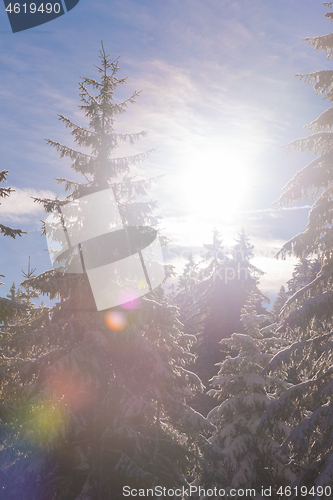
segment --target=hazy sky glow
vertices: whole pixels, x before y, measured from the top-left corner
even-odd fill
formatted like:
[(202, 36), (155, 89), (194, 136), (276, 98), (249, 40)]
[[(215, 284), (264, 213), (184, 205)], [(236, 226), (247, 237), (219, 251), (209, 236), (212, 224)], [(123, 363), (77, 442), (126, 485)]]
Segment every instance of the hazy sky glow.
[(271, 2), (264, 0), (145, 0), (81, 0), (76, 8), (61, 18), (31, 30), (13, 34), (3, 6), (0, 12), (1, 129), (2, 139), (2, 167), (9, 170), (8, 184), (17, 189), (16, 196), (0, 205), (0, 220), (29, 233), (16, 241), (1, 237), (1, 269), (6, 275), (2, 295), (7, 293), (12, 282), (20, 283), (21, 269), (27, 270), (28, 254), (39, 273), (50, 267), (45, 238), (41, 235), (41, 219), (46, 219), (43, 211), (31, 202), (30, 196), (63, 196), (63, 189), (54, 181), (55, 177), (73, 178), (69, 160), (60, 160), (57, 153), (44, 144), (48, 137), (68, 145), (72, 144), (68, 131), (57, 118), (58, 112), (83, 125), (85, 121), (79, 110), (78, 82), (80, 76), (97, 77), (95, 69), (102, 39), (107, 52), (114, 58), (120, 56), (120, 76), (128, 76), (128, 83), (119, 90), (118, 99), (126, 98), (134, 90), (143, 90), (138, 102), (116, 121), (116, 132), (150, 131), (149, 136), (122, 152), (134, 152), (157, 148), (155, 154), (138, 168), (138, 177), (163, 176), (152, 190), (164, 219), (162, 226), (174, 245), (198, 247), (211, 239), (211, 231), (216, 226), (228, 246), (243, 226), (257, 250), (255, 264), (268, 273), (261, 281), (263, 290), (273, 293), (290, 277), (293, 261), (278, 263), (271, 258), (285, 241), (304, 228), (307, 218), (308, 208), (273, 211), (270, 205), (279, 197), (282, 188), (298, 169), (310, 161), (311, 157), (287, 155), (280, 146), (307, 133), (302, 127), (317, 117), (327, 106), (306, 84), (298, 82), (295, 74), (331, 68), (324, 54), (316, 52), (302, 41), (306, 37), (328, 33), (332, 30), (321, 2), (286, 0)]

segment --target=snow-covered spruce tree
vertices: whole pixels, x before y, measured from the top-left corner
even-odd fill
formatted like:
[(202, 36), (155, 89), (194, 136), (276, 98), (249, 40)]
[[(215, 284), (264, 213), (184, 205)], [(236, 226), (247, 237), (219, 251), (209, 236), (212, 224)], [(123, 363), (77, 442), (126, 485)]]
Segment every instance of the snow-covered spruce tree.
[[(16, 308), (14, 301), (12, 296), (10, 300), (7, 298), (0, 298), (0, 324), (5, 323), (15, 314)], [(17, 235), (21, 237), (24, 231), (20, 229), (14, 229), (10, 227), (0, 223), (0, 232), (5, 236), (9, 236), (15, 239)], [(14, 190), (10, 187), (0, 187), (0, 198), (5, 198), (9, 196)], [(0, 183), (5, 182), (8, 174), (8, 170), (2, 170), (0, 173)], [(0, 278), (0, 285), (4, 285), (3, 284)], [(0, 273), (0, 277), (4, 277), (4, 275)]]
[(321, 264), (319, 259), (317, 258), (312, 259), (308, 258), (302, 258), (304, 259), (299, 259), (294, 268), (291, 279), (287, 281), (288, 289), (288, 293), (290, 297), (299, 290), (313, 281), (316, 277), (321, 268)]
[[(7, 308), (8, 313), (3, 319), (0, 329), (0, 425), (1, 452), (0, 468), (6, 468), (16, 457), (17, 450), (15, 450), (16, 430), (12, 423), (18, 420), (15, 406), (20, 403), (20, 395), (22, 391), (22, 377), (18, 375), (20, 370), (19, 365), (29, 353), (26, 349), (26, 344), (25, 333), (40, 321), (44, 312), (42, 307), (36, 308), (32, 300), (37, 299), (39, 295), (37, 291), (21, 288), (17, 291), (14, 282), (6, 299), (9, 305)], [(31, 276), (30, 267), (30, 257), (29, 264), (28, 273), (23, 273), (24, 277)], [(3, 479), (6, 473), (2, 470)]]
[(274, 321), (278, 321), (280, 313), (284, 305), (288, 299), (290, 295), (286, 290), (285, 286), (281, 286), (276, 298), (272, 305), (271, 312)]
[[(292, 342), (290, 346), (276, 355), (266, 367), (265, 372), (289, 379), (294, 385), (268, 408), (263, 423), (274, 434), (274, 425), (278, 422), (288, 423), (294, 428), (281, 447), (282, 451), (289, 455), (290, 462), (298, 476), (292, 487), (307, 487), (309, 494), (304, 498), (319, 498), (322, 486), (332, 487), (333, 467), (333, 423), (332, 402), (333, 372), (332, 368), (333, 356), (332, 346), (333, 334), (332, 325), (333, 305), (333, 260), (332, 247), (333, 237), (332, 214), (333, 186), (333, 108), (331, 107), (305, 128), (315, 133), (294, 141), (288, 145), (289, 151), (312, 152), (319, 155), (293, 177), (284, 189), (276, 206), (287, 206), (299, 200), (313, 201), (307, 225), (303, 231), (284, 245), (280, 253), (282, 257), (292, 253), (301, 259), (315, 258), (320, 264), (319, 270), (313, 279), (297, 290), (288, 300), (282, 310), (284, 321), (279, 330), (279, 334), (288, 336)], [(298, 76), (314, 86), (315, 92), (322, 94), (331, 104), (333, 101), (333, 70), (327, 70)], [(333, 54), (333, 33), (327, 35), (305, 39), (317, 50), (324, 50), (330, 60)], [(294, 489), (290, 498), (298, 498)], [(333, 13), (328, 13), (326, 17), (333, 20)], [(332, 7), (333, 3), (325, 3), (325, 7)]]
[(196, 289), (198, 282), (200, 273), (199, 269), (199, 265), (195, 260), (191, 252), (184, 267), (183, 271), (178, 280), (178, 284), (175, 288), (175, 301), (180, 310), (180, 319), (182, 323), (185, 323), (189, 331), (193, 331), (190, 324), (191, 312), (194, 301), (195, 301)]
[[(28, 305), (20, 298), (21, 290), (17, 291), (15, 283), (13, 283), (10, 289), (10, 293), (5, 296), (7, 297), (0, 297), (0, 329), (4, 329), (10, 324), (16, 321), (20, 317), (22, 313), (27, 311)], [(36, 295), (36, 292), (33, 293)]]
[[(186, 400), (201, 383), (198, 377), (185, 368), (192, 357), (189, 350), (193, 337), (182, 333), (176, 307), (169, 305), (161, 287), (143, 298), (138, 310), (115, 308), (107, 313), (97, 312), (87, 278), (84, 274), (66, 274), (52, 270), (27, 280), (25, 284), (58, 301), (52, 308), (44, 307), (39, 319), (20, 328), (24, 342), (21, 356), (7, 367), (7, 376), (16, 375), (18, 408), (12, 421), (12, 432), (0, 451), (0, 458), (5, 474), (0, 477), (7, 499), (44, 500), (49, 497), (64, 500), (93, 500), (122, 497), (122, 486), (141, 488), (159, 485), (174, 487), (186, 483), (185, 473), (192, 472), (196, 449), (196, 437), (211, 430), (212, 424), (186, 404)], [(118, 86), (125, 83), (125, 79), (118, 79), (118, 60), (111, 60), (101, 48), (100, 81), (84, 77), (80, 85), (81, 107), (88, 121), (88, 128), (77, 126), (64, 116), (60, 116), (78, 145), (90, 148), (89, 154), (64, 146), (57, 142), (48, 140), (61, 154), (72, 159), (72, 168), (84, 177), (84, 183), (61, 180), (69, 194), (65, 200), (36, 200), (44, 203), (47, 212), (81, 196), (112, 187), (125, 225), (156, 225), (158, 220), (153, 213), (155, 202), (139, 200), (138, 196), (146, 194), (150, 181), (134, 180), (129, 166), (146, 158), (147, 153), (116, 159), (113, 154), (120, 140), (132, 142), (147, 134), (116, 134), (113, 127), (115, 115), (125, 112), (128, 103), (133, 103), (138, 95), (136, 91), (126, 102), (114, 102), (114, 93)]]
[(281, 330), (285, 330), (286, 322), (284, 323), (283, 314), (280, 314), (288, 299), (305, 286), (312, 282), (316, 277), (321, 268), (321, 264), (318, 258), (302, 258), (295, 264), (292, 276), (285, 286), (281, 286), (278, 294), (273, 304), (270, 312), (273, 316), (275, 322), (283, 324)]
[[(224, 249), (218, 230), (213, 230), (213, 243), (204, 245), (206, 252), (199, 274), (191, 284), (191, 304), (185, 306), (183, 302), (184, 290), (179, 293), (179, 303), (182, 319), (185, 325), (185, 330), (196, 335), (198, 341), (194, 348), (197, 358), (194, 369), (208, 389), (209, 381), (216, 373), (216, 364), (222, 360), (221, 346), (219, 343), (222, 338), (229, 338), (234, 332), (244, 330), (240, 320), (241, 311), (249, 297), (251, 292), (255, 292), (258, 301), (257, 308), (261, 308), (261, 303), (265, 298), (258, 289), (258, 277), (263, 273), (250, 263), (253, 253), (253, 247), (242, 229), (229, 256)], [(198, 411), (207, 414), (214, 404), (213, 399), (206, 395), (198, 394), (193, 403)]]
[(259, 290), (258, 286), (260, 277), (265, 273), (259, 269), (250, 262), (254, 255), (254, 247), (251, 243), (243, 228), (242, 228), (231, 250), (231, 258), (228, 265), (228, 281), (232, 295), (232, 301), (234, 317), (238, 319), (238, 329), (234, 323), (233, 327), (233, 332), (243, 330), (243, 325), (241, 321), (241, 310), (250, 299), (256, 297), (257, 301), (255, 305), (257, 314), (266, 312), (261, 302), (269, 302), (269, 299)]
[[(227, 282), (226, 278), (228, 258), (225, 254), (220, 236), (216, 228), (213, 232), (213, 240), (211, 244), (204, 244), (205, 254), (202, 266), (198, 275), (193, 275), (193, 262), (191, 266), (192, 279), (190, 304), (184, 302), (184, 285), (181, 277), (179, 292), (176, 303), (179, 307), (185, 331), (196, 335), (197, 342), (193, 349), (197, 358), (193, 369), (207, 388), (210, 379), (216, 372), (215, 365), (221, 358), (219, 342), (223, 336), (223, 331), (227, 326), (228, 315), (227, 292)], [(192, 404), (197, 410), (206, 415), (213, 405), (213, 399), (204, 394), (197, 394)]]
[[(29, 316), (33, 317), (37, 310), (33, 301), (38, 299), (40, 295), (39, 292), (30, 288), (29, 284), (24, 282), (16, 289), (15, 283), (12, 284), (10, 291), (3, 303), (2, 315), (0, 318), (0, 323), (3, 327), (3, 330), (10, 325), (19, 322), (27, 322), (29, 317)], [(30, 269), (30, 255), (29, 257), (28, 269), (27, 273), (22, 270), (22, 275), (25, 280), (34, 277), (34, 273), (36, 269)]]
[[(284, 469), (283, 457), (275, 454), (275, 450), (280, 444), (259, 429), (260, 420), (269, 404), (274, 400), (287, 388), (288, 384), (277, 378), (262, 375), (262, 371), (281, 344), (281, 340), (273, 338), (268, 327), (260, 328), (261, 324), (267, 320), (266, 315), (257, 315), (256, 308), (259, 297), (251, 293), (251, 297), (242, 311), (242, 320), (246, 333), (233, 333), (230, 338), (220, 340), (223, 347), (236, 354), (227, 357), (219, 365), (219, 373), (212, 380), (213, 389), (209, 390), (210, 395), (218, 399), (219, 405), (211, 410), (208, 417), (217, 429), (209, 440), (211, 447), (207, 448), (206, 462), (209, 466), (199, 481), (208, 487), (216, 486), (225, 489), (228, 496), (231, 488), (239, 489), (252, 488), (260, 495), (262, 487), (267, 488), (276, 485), (286, 485), (293, 477), (289, 469)], [(279, 428), (280, 438), (289, 434), (290, 429), (280, 423)]]
[(3, 299), (2, 306), (2, 311), (0, 319), (0, 324), (4, 327), (8, 326), (9, 322), (15, 321), (15, 319), (22, 311), (22, 306), (20, 302), (17, 298), (17, 293), (15, 283), (13, 283), (10, 289), (10, 293), (5, 296), (7, 297)]

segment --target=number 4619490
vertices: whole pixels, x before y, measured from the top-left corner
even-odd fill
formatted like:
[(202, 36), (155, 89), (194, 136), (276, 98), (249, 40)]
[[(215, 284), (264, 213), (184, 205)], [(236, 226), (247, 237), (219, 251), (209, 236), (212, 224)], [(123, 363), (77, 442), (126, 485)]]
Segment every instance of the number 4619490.
[(7, 12), (12, 13), (19, 14), (20, 12), (25, 13), (29, 13), (33, 14), (37, 12), (49, 14), (53, 12), (56, 14), (60, 13), (61, 7), (59, 3), (52, 4), (50, 3), (46, 3), (44, 8), (44, 3), (42, 3), (37, 7), (36, 3), (31, 3), (27, 5), (27, 3), (22, 4), (18, 3), (14, 3), (12, 8), (12, 3), (9, 3), (6, 9)]
[(323, 486), (317, 485), (319, 486), (312, 486), (311, 488), (306, 486), (297, 487), (297, 486), (293, 487), (287, 486), (283, 487), (283, 486), (279, 487), (276, 493), (280, 496), (289, 497), (291, 496), (299, 498), (299, 496), (303, 497), (308, 496), (306, 497), (313, 496), (320, 497), (324, 496), (324, 498), (331, 498), (332, 490), (331, 486)]

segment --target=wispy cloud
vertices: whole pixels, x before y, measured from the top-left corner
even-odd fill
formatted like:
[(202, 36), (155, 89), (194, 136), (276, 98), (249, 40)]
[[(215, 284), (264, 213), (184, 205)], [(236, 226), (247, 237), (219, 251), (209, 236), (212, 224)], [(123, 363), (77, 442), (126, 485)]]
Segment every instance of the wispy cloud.
[(240, 215), (241, 213), (248, 214), (277, 214), (280, 212), (290, 211), (299, 210), (308, 210), (312, 208), (312, 206), (310, 205), (302, 205), (304, 206), (283, 207), (275, 209), (276, 208), (270, 208), (251, 210), (243, 211), (239, 211)]
[[(96, 77), (101, 39), (111, 57), (121, 56), (119, 77), (129, 76), (128, 83), (120, 88), (115, 97), (123, 99), (134, 90), (143, 90), (138, 103), (115, 121), (116, 132), (133, 132), (145, 129), (152, 131), (148, 138), (129, 149), (129, 153), (157, 147), (156, 153), (136, 171), (143, 177), (166, 173), (153, 192), (165, 220), (166, 232), (179, 244), (201, 244), (210, 240), (213, 227), (220, 229), (225, 240), (231, 241), (243, 225), (256, 246), (261, 246), (261, 237), (275, 245), (277, 240), (289, 239), (304, 224), (308, 205), (277, 210), (266, 207), (278, 197), (283, 186), (299, 167), (300, 163), (280, 152), (279, 146), (297, 137), (303, 126), (326, 106), (293, 77), (295, 73), (317, 69), (318, 54), (302, 42), (302, 38), (323, 32), (323, 13), (312, 0), (304, 0), (302, 9), (289, 0), (276, 3), (265, 0), (170, 0), (166, 2), (127, 0), (97, 0), (93, 6), (82, 1), (74, 12), (52, 23), (53, 33), (36, 35), (28, 31), (15, 36), (3, 36), (1, 60), (2, 82), (0, 93), (2, 108), (0, 126), (3, 140), (2, 160), (9, 173), (8, 182), (17, 186), (17, 192), (0, 204), (0, 220), (15, 221), (20, 228), (22, 221), (43, 218), (43, 209), (31, 201), (31, 196), (52, 197), (57, 190), (53, 177), (75, 178), (68, 159), (60, 160), (56, 151), (45, 146), (44, 139), (49, 137), (71, 147), (69, 132), (57, 119), (56, 113), (63, 113), (80, 124), (87, 124), (77, 107), (80, 103), (77, 84), (80, 76)], [(241, 204), (231, 218), (226, 205), (222, 206), (220, 183), (225, 191), (237, 189), (236, 177), (248, 179)], [(202, 192), (186, 201), (189, 190), (202, 187)], [(324, 54), (319, 55), (321, 68), (329, 67)], [(200, 205), (210, 206), (200, 217)], [(0, 22), (4, 30), (9, 28), (2, 18)], [(212, 196), (209, 178), (215, 190)]]
[(1, 221), (25, 222), (33, 217), (40, 216), (45, 213), (42, 205), (34, 202), (32, 198), (55, 198), (55, 194), (51, 191), (43, 190), (37, 190), (28, 188), (24, 189), (15, 189), (15, 191), (9, 196), (1, 201), (0, 212)]

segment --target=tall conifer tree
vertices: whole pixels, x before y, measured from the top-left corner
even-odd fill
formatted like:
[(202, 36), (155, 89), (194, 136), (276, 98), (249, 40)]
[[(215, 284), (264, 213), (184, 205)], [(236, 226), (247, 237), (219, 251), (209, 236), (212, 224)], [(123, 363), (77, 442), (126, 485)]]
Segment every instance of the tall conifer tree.
[[(25, 283), (52, 298), (61, 299), (51, 308), (44, 308), (38, 320), (22, 326), (19, 332), (24, 336), (21, 354), (22, 362), (7, 367), (7, 376), (15, 374), (19, 404), (11, 424), (12, 434), (6, 438), (0, 457), (7, 473), (1, 479), (8, 498), (34, 500), (57, 498), (65, 500), (92, 500), (121, 497), (123, 486), (137, 487), (171, 486), (186, 484), (185, 474), (195, 467), (195, 439), (199, 432), (206, 433), (214, 427), (185, 402), (201, 384), (200, 379), (186, 368), (192, 356), (189, 351), (192, 337), (182, 333), (176, 308), (169, 305), (161, 288), (142, 299), (139, 310), (112, 309), (106, 316), (96, 311), (88, 281), (84, 274), (70, 275), (55, 271), (48, 271)], [(139, 201), (138, 196), (146, 194), (151, 181), (136, 181), (131, 174), (131, 165), (146, 158), (150, 152), (119, 158), (112, 156), (120, 140), (132, 142), (147, 134), (116, 134), (113, 127), (115, 115), (125, 112), (128, 104), (136, 101), (137, 91), (127, 100), (120, 103), (114, 102), (114, 93), (118, 86), (125, 83), (125, 79), (118, 79), (118, 60), (111, 60), (101, 48), (100, 81), (85, 77), (80, 84), (81, 107), (88, 121), (88, 128), (75, 125), (70, 119), (60, 115), (78, 145), (90, 148), (89, 155), (51, 140), (47, 142), (72, 161), (72, 168), (84, 177), (83, 183), (59, 179), (69, 193), (65, 200), (35, 200), (43, 203), (47, 212), (85, 195), (111, 187), (114, 192), (124, 224), (157, 226), (158, 218), (152, 213), (156, 205), (153, 201)]]
[[(305, 229), (284, 245), (279, 254), (283, 257), (292, 253), (301, 260), (298, 268), (291, 281), (291, 286), (296, 285), (293, 295), (288, 299), (281, 312), (284, 319), (283, 325), (278, 329), (278, 334), (289, 338), (290, 346), (276, 354), (265, 369), (265, 373), (286, 378), (293, 384), (280, 398), (268, 407), (263, 423), (274, 433), (274, 426), (281, 421), (294, 427), (280, 449), (289, 456), (290, 462), (298, 476), (292, 486), (299, 489), (303, 486), (308, 492), (307, 498), (319, 498), (323, 487), (332, 487), (333, 461), (333, 420), (332, 415), (333, 353), (332, 349), (333, 303), (332, 205), (333, 193), (333, 108), (331, 107), (306, 127), (313, 134), (291, 142), (288, 146), (289, 151), (312, 152), (319, 155), (295, 175), (284, 189), (276, 206), (288, 206), (299, 200), (313, 202)], [(317, 94), (321, 94), (333, 104), (333, 70), (326, 70), (298, 76), (313, 86)], [(333, 55), (333, 33), (306, 39), (316, 50), (324, 50), (330, 60)], [(298, 498), (294, 487), (290, 498)], [(326, 17), (333, 20), (333, 13), (327, 13)], [(333, 3), (325, 3), (325, 7), (332, 7)]]
[[(204, 472), (202, 478), (203, 483), (224, 488), (228, 496), (235, 494), (237, 499), (244, 495), (243, 489), (255, 489), (258, 495), (262, 488), (286, 485), (294, 476), (284, 468), (283, 457), (274, 454), (279, 444), (259, 428), (261, 418), (269, 404), (289, 386), (280, 379), (263, 375), (262, 371), (280, 344), (279, 340), (272, 337), (269, 328), (260, 328), (267, 316), (256, 314), (256, 307), (259, 298), (253, 292), (242, 312), (242, 320), (246, 333), (233, 333), (231, 337), (221, 340), (221, 344), (228, 347), (233, 354), (226, 357), (219, 365), (219, 372), (212, 380), (213, 388), (208, 393), (218, 399), (219, 405), (211, 410), (207, 417), (215, 424), (216, 429), (209, 441), (212, 446), (207, 449), (209, 469), (214, 472)], [(289, 435), (289, 427), (280, 424), (279, 428), (280, 436)], [(231, 492), (232, 487), (237, 491)]]
[[(221, 351), (220, 339), (228, 338), (235, 332), (243, 332), (243, 326), (240, 321), (242, 309), (253, 292), (258, 300), (257, 309), (261, 307), (261, 303), (265, 298), (258, 289), (258, 277), (263, 273), (249, 262), (253, 256), (253, 247), (244, 231), (240, 233), (230, 254), (224, 250), (218, 230), (214, 229), (212, 243), (203, 245), (206, 252), (200, 271), (197, 275), (193, 273), (197, 266), (191, 261), (187, 264), (180, 282), (179, 304), (186, 331), (196, 334), (198, 342), (194, 347), (197, 358), (194, 368), (208, 390), (210, 380), (216, 373), (216, 363), (220, 362), (224, 355)], [(197, 409), (205, 414), (214, 406), (214, 401), (210, 396), (198, 394), (193, 404)], [(185, 291), (189, 292), (183, 282), (191, 270), (190, 291), (190, 305), (188, 300), (184, 304)]]
[[(193, 287), (191, 305), (186, 307), (180, 303), (182, 313), (186, 313), (184, 320), (186, 331), (196, 334), (197, 342), (194, 347), (194, 351), (197, 357), (194, 369), (203, 382), (206, 388), (208, 388), (210, 378), (215, 374), (215, 363), (219, 362), (221, 358), (219, 342), (223, 336), (223, 332), (227, 327), (227, 279), (228, 258), (225, 253), (220, 235), (215, 228), (212, 243), (204, 245), (205, 255), (202, 267)], [(203, 394), (198, 394), (193, 403), (198, 411), (207, 414), (213, 404), (212, 398)], [(182, 293), (179, 298), (182, 299)]]

